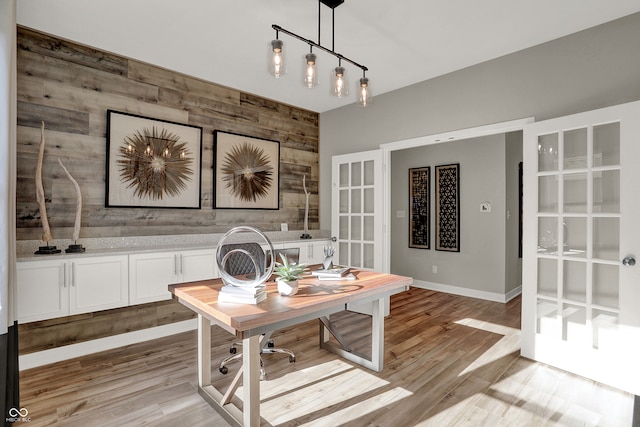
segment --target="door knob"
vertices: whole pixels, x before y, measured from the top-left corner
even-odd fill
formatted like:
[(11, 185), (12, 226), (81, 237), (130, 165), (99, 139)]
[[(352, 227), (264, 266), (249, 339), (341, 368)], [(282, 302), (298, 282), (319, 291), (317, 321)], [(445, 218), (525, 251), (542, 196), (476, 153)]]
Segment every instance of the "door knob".
[(634, 256), (627, 256), (622, 260), (622, 264), (625, 266), (633, 266), (636, 264), (636, 260)]

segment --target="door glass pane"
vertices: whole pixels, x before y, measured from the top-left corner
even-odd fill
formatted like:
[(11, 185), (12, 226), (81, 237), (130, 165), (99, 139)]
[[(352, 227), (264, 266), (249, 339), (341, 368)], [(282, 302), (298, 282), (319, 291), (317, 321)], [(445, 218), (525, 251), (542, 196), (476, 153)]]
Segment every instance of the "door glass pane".
[(595, 217), (593, 220), (593, 257), (597, 259), (616, 261), (620, 258), (619, 254), (620, 218), (601, 218)]
[(568, 304), (564, 304), (562, 313), (563, 325), (563, 340), (579, 345), (584, 345), (592, 342), (587, 329), (586, 314), (586, 307)]
[(349, 190), (340, 190), (339, 193), (339, 212), (342, 213), (348, 213), (349, 205)]
[(361, 184), (361, 171), (362, 167), (360, 162), (354, 162), (352, 163), (351, 164), (351, 185), (354, 186), (360, 186)]
[(340, 187), (347, 187), (349, 184), (349, 164), (345, 163), (339, 165), (339, 183)]
[(593, 174), (593, 211), (597, 213), (619, 213), (620, 209), (620, 170), (610, 170), (608, 171), (595, 171)]
[(363, 190), (364, 194), (364, 208), (363, 212), (366, 213), (374, 213), (374, 189), (372, 188), (367, 188)]
[(538, 136), (538, 171), (558, 171), (558, 133), (553, 134)]
[(359, 216), (353, 216), (351, 219), (351, 232), (350, 239), (353, 240), (361, 240), (362, 236), (361, 231), (361, 217)]
[(364, 185), (374, 185), (375, 181), (374, 168), (374, 161), (370, 160), (364, 162)]
[(363, 240), (368, 241), (373, 241), (374, 239), (374, 217), (372, 216), (365, 216), (363, 219), (364, 222), (363, 227)]
[(564, 174), (564, 212), (575, 213), (587, 213), (587, 173), (576, 173), (574, 174)]
[(373, 269), (374, 267), (374, 245), (372, 244), (363, 244), (363, 267), (366, 268)]
[(586, 302), (586, 279), (587, 265), (585, 262), (567, 261), (563, 261), (563, 293), (564, 298), (579, 302)]
[(593, 263), (593, 303), (602, 306), (609, 307), (615, 309), (619, 308), (619, 267), (616, 265)]
[(538, 294), (553, 297), (557, 297), (557, 282), (558, 278), (557, 273), (558, 260), (542, 258), (538, 260)]
[(587, 129), (585, 128), (564, 132), (564, 169), (570, 169), (587, 168)]
[(540, 217), (538, 220), (538, 253), (547, 254), (557, 254), (558, 252), (557, 230), (558, 226), (558, 219), (551, 217)]
[(351, 213), (360, 213), (362, 212), (361, 207), (362, 202), (361, 197), (362, 190), (358, 189), (355, 189), (351, 190)]
[(339, 245), (339, 259), (338, 263), (341, 265), (348, 266), (350, 265), (349, 260), (349, 243), (347, 242), (339, 242), (338, 247)]
[(351, 266), (358, 267), (362, 267), (361, 260), (361, 244), (359, 243), (352, 243), (351, 246)]
[(563, 225), (564, 254), (568, 256), (573, 256), (585, 258), (587, 254), (587, 244), (586, 240), (587, 236), (587, 219), (584, 217), (580, 218), (565, 218)]
[(619, 331), (618, 326), (619, 320), (617, 314), (603, 310), (593, 310), (593, 318), (592, 322), (593, 332), (593, 348), (605, 350), (615, 349), (619, 348), (618, 340), (620, 339), (618, 336)]
[(349, 217), (347, 216), (340, 216), (339, 219), (339, 239), (344, 240), (345, 240), (349, 238)]
[(557, 304), (548, 300), (538, 299), (537, 304), (537, 322), (536, 329), (538, 334), (553, 335), (559, 336), (559, 325), (557, 313)]
[(593, 163), (594, 167), (601, 166), (605, 166), (620, 165), (620, 123), (618, 122), (607, 124), (593, 127)]
[(539, 191), (538, 212), (558, 212), (558, 178), (556, 174), (551, 176), (541, 176), (538, 180)]

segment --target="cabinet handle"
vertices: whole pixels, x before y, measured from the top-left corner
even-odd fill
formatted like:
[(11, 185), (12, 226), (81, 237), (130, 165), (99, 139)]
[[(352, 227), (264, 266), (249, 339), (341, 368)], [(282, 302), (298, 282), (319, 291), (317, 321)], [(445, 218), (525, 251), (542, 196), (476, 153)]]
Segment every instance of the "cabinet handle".
[(183, 255), (181, 254), (179, 254), (179, 273), (182, 274), (183, 274)]
[(71, 286), (74, 287), (75, 287), (76, 275), (76, 267), (75, 262), (72, 262), (71, 280)]
[(178, 256), (176, 253), (174, 256), (174, 275), (177, 276), (178, 276)]
[(62, 281), (63, 287), (67, 287), (67, 263), (63, 264), (63, 283)]

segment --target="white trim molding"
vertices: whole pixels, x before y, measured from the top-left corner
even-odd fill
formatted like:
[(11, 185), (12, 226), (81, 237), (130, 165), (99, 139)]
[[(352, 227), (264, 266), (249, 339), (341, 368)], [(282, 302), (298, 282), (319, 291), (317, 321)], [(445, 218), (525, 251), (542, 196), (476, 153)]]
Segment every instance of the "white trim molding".
[(431, 290), (469, 297), (496, 302), (505, 303), (520, 295), (522, 291), (522, 285), (504, 294), (496, 293), (461, 287), (453, 286), (431, 282), (418, 280), (414, 280), (412, 286), (419, 288)]

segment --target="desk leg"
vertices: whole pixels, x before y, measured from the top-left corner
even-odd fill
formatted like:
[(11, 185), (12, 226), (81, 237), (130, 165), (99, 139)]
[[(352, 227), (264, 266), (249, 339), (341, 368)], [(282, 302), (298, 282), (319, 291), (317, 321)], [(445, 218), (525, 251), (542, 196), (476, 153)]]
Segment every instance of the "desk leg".
[(211, 385), (211, 325), (209, 320), (198, 314), (198, 383), (201, 388)]
[(362, 355), (344, 349), (350, 347), (341, 341), (342, 347), (336, 345), (329, 340), (329, 329), (320, 321), (320, 347), (337, 354), (346, 359), (378, 372), (382, 371), (384, 362), (384, 299), (378, 299), (373, 301), (371, 340), (371, 358), (369, 359)]
[(243, 339), (243, 384), (244, 388), (243, 407), (243, 416), (244, 426), (251, 427), (258, 427), (260, 423), (260, 335)]
[(373, 301), (372, 326), (372, 336), (371, 361), (373, 368), (371, 368), (377, 372), (382, 371), (384, 362), (384, 310), (385, 306), (383, 298)]

